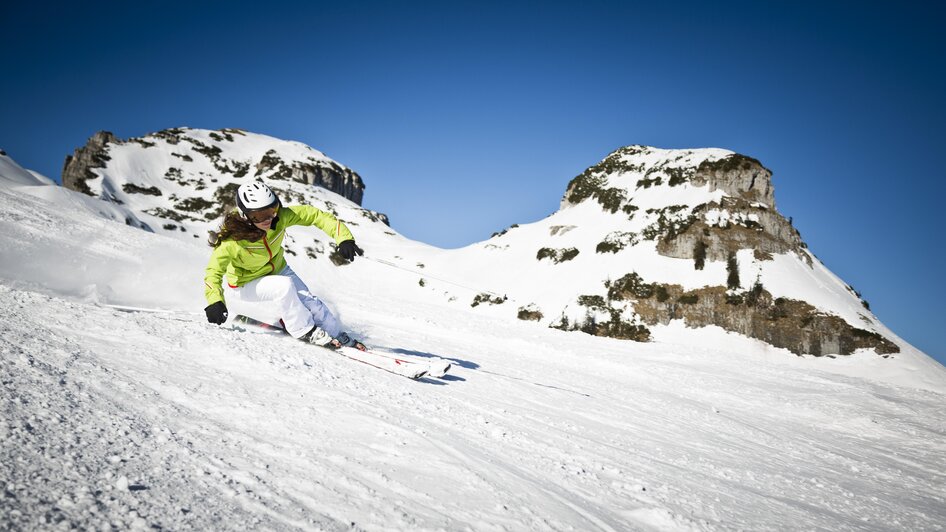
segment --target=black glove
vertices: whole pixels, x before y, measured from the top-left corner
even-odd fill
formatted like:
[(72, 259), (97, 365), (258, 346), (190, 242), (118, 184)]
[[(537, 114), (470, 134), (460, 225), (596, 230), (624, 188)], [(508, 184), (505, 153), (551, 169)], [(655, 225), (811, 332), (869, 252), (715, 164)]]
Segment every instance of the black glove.
[(207, 316), (208, 322), (219, 325), (224, 323), (226, 321), (228, 314), (227, 308), (221, 300), (215, 303), (206, 307), (205, 312)]
[(339, 255), (349, 261), (353, 261), (356, 255), (360, 256), (364, 254), (364, 251), (356, 245), (354, 240), (347, 240), (340, 243), (337, 248)]

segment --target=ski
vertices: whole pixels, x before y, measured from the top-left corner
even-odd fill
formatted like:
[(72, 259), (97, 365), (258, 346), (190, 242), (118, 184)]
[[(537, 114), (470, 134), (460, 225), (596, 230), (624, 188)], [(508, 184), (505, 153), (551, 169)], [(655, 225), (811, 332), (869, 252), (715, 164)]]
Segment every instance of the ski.
[(369, 351), (373, 354), (395, 360), (399, 360), (405, 362), (422, 365), (426, 365), (427, 369), (427, 376), (441, 378), (446, 375), (452, 366), (452, 363), (446, 360), (440, 359), (432, 361), (408, 360), (404, 359), (382, 352)]
[[(443, 377), (452, 365), (447, 361), (441, 360), (431, 364), (425, 362), (410, 360), (385, 353), (376, 352), (370, 349), (363, 351), (353, 347), (342, 347), (335, 349), (326, 348), (327, 350), (373, 367), (415, 380), (425, 376), (438, 377)], [(263, 322), (239, 314), (233, 319), (237, 323), (249, 326), (268, 333), (288, 334), (282, 326)]]
[(363, 351), (353, 347), (341, 347), (330, 351), (351, 359), (371, 366), (380, 369), (415, 380), (423, 377), (428, 374), (428, 369), (425, 365), (391, 357), (387, 357), (373, 352), (369, 350)]

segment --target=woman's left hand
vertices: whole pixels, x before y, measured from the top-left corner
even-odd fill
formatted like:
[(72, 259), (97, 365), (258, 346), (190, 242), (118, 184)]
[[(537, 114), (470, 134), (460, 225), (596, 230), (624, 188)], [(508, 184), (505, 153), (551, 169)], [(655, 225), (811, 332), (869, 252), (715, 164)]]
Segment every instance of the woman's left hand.
[(338, 253), (344, 258), (349, 261), (353, 261), (356, 255), (360, 256), (364, 254), (364, 252), (361, 248), (357, 246), (354, 240), (347, 240), (342, 242), (338, 246)]

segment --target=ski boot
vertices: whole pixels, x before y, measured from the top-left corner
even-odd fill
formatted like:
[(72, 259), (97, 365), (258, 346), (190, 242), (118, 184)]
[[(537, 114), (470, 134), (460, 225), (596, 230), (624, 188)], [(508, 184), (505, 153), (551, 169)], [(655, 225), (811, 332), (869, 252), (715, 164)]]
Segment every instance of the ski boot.
[(316, 325), (308, 332), (298, 339), (322, 347), (331, 347), (332, 343), (334, 340), (328, 333)]

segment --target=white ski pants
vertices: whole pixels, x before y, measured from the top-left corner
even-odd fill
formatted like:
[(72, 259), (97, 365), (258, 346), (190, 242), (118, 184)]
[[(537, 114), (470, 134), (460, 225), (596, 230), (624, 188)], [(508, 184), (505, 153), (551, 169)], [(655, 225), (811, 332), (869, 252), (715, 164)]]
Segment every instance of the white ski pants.
[(252, 281), (240, 287), (233, 288), (225, 284), (225, 296), (231, 315), (243, 315), (266, 323), (277, 324), (281, 320), (289, 334), (297, 338), (302, 336), (315, 326), (319, 327), (335, 339), (341, 332), (341, 327), (337, 319), (323, 302), (311, 293), (309, 289), (288, 265), (281, 271)]

